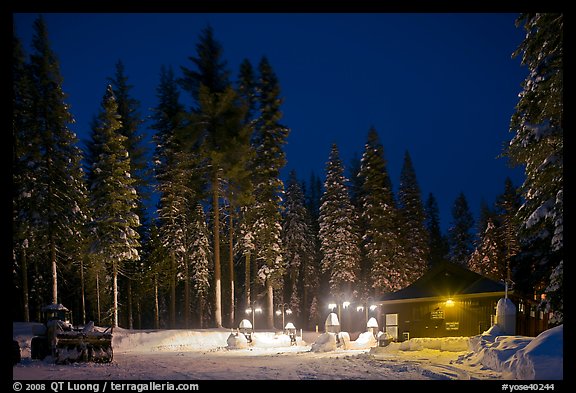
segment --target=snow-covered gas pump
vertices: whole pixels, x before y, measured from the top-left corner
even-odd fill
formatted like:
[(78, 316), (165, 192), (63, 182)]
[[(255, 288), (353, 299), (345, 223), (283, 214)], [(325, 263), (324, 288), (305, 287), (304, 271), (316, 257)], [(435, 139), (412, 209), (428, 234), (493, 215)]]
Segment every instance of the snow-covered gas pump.
[(285, 333), (289, 335), (291, 343), (291, 345), (296, 345), (296, 329), (293, 323), (292, 322), (288, 322), (285, 327)]
[(244, 334), (249, 344), (252, 342), (252, 337), (253, 327), (250, 321), (246, 319), (244, 319), (240, 322), (239, 327), (239, 331)]

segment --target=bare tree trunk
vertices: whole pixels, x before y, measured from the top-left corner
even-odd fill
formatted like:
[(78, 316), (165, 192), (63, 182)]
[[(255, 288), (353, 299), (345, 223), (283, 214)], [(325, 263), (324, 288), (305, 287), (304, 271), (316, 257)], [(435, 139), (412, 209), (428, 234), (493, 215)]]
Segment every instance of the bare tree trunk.
[(266, 312), (267, 318), (267, 328), (272, 329), (274, 328), (274, 314), (273, 293), (273, 289), (269, 279), (266, 281), (267, 293), (267, 308)]
[(171, 328), (176, 328), (176, 263), (174, 251), (172, 251), (171, 254), (170, 291), (171, 294), (170, 299), (170, 311), (169, 309), (170, 317), (170, 324)]
[(127, 278), (127, 293), (128, 311), (128, 315), (129, 329), (133, 330), (133, 318), (132, 299), (132, 284), (131, 286), (132, 281), (131, 278)]
[(96, 276), (96, 285), (97, 305), (97, 324), (100, 325), (101, 323), (101, 314), (100, 297), (99, 278), (99, 274), (97, 271)]
[(155, 306), (154, 312), (154, 316), (155, 328), (159, 329), (159, 307), (158, 286), (158, 278), (156, 274), (154, 277)]
[(58, 304), (57, 290), (58, 286), (57, 271), (56, 250), (56, 246), (54, 241), (51, 235), (50, 242), (50, 247), (52, 271), (52, 304)]
[(24, 322), (30, 322), (29, 299), (28, 291), (29, 293), (28, 284), (27, 261), (27, 257), (26, 248), (22, 247), (21, 267), (22, 275), (22, 284), (23, 296), (24, 318)]
[(113, 269), (113, 315), (114, 313), (113, 320), (113, 324), (114, 328), (119, 326), (118, 321), (118, 274), (116, 262), (114, 262)]
[(213, 224), (214, 246), (214, 268), (215, 290), (215, 321), (216, 327), (222, 327), (221, 293), (221, 273), (220, 258), (219, 215), (219, 194), (218, 189), (219, 185), (219, 181), (217, 173), (215, 173), (212, 183), (213, 191), (212, 189), (213, 202), (212, 200), (213, 208)]
[(80, 263), (80, 267), (81, 289), (81, 298), (82, 318), (81, 323), (84, 324), (86, 323), (86, 315), (85, 296), (85, 292), (84, 271), (84, 260), (85, 259), (81, 258)]
[(250, 267), (251, 261), (251, 253), (249, 250), (245, 255), (245, 307), (247, 308), (250, 306), (251, 302), (251, 265)]
[(233, 259), (234, 261), (233, 247), (234, 243), (233, 219), (233, 210), (230, 206), (229, 225), (229, 258), (230, 280), (230, 327), (234, 327), (235, 313), (235, 285), (234, 266)]
[(184, 324), (186, 328), (190, 328), (190, 314), (191, 310), (190, 303), (190, 285), (189, 268), (188, 259), (185, 255), (184, 273), (185, 277), (184, 290), (185, 291), (184, 296)]

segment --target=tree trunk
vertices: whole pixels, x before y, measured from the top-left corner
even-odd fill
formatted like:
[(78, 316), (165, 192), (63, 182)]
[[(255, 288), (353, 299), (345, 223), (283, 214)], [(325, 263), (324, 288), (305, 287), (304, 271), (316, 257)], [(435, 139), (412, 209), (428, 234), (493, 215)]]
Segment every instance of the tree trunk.
[(169, 309), (170, 317), (170, 327), (175, 329), (176, 325), (176, 259), (174, 251), (172, 251), (171, 254), (170, 289), (170, 311)]
[(97, 306), (97, 324), (100, 325), (101, 323), (101, 314), (100, 297), (99, 278), (99, 274), (97, 271), (96, 276), (96, 286)]
[(114, 312), (113, 320), (113, 324), (114, 328), (119, 326), (118, 321), (118, 275), (116, 262), (114, 262), (113, 271), (113, 314)]
[(185, 261), (184, 266), (184, 274), (185, 278), (184, 287), (184, 324), (186, 328), (190, 328), (190, 314), (191, 310), (190, 303), (190, 283), (189, 270), (188, 257), (184, 256)]
[(235, 282), (233, 256), (233, 233), (234, 235), (233, 226), (233, 210), (230, 206), (229, 225), (229, 259), (230, 281), (230, 325), (231, 329), (234, 325), (235, 315)]
[(133, 317), (132, 298), (132, 287), (131, 282), (132, 282), (131, 278), (127, 278), (127, 287), (128, 317), (129, 329), (132, 330), (133, 328)]
[(220, 254), (219, 219), (219, 194), (218, 190), (219, 184), (218, 174), (215, 172), (212, 184), (213, 208), (213, 220), (214, 254), (214, 268), (215, 290), (215, 321), (216, 327), (222, 327), (221, 292), (221, 277)]
[(269, 329), (273, 329), (274, 327), (274, 314), (273, 293), (273, 289), (269, 279), (266, 281), (267, 293), (267, 308), (266, 312), (267, 318), (267, 328)]
[(51, 234), (50, 239), (50, 247), (52, 271), (52, 304), (58, 304), (57, 295), (58, 295), (57, 290), (58, 285), (57, 274), (56, 248), (55, 242)]
[(86, 323), (86, 315), (85, 296), (85, 292), (84, 271), (84, 260), (82, 257), (80, 260), (80, 267), (81, 289), (81, 298), (82, 318), (81, 323), (84, 324)]
[(22, 284), (23, 296), (24, 318), (25, 323), (30, 321), (29, 308), (29, 298), (28, 291), (29, 293), (28, 284), (27, 261), (27, 257), (26, 248), (22, 246), (21, 270), (22, 268)]
[(154, 277), (154, 292), (155, 302), (154, 315), (155, 329), (159, 329), (160, 326), (159, 321), (159, 307), (158, 286), (158, 278), (156, 274)]
[(245, 307), (247, 308), (250, 306), (251, 302), (251, 265), (250, 267), (251, 261), (250, 262), (251, 257), (251, 253), (249, 250), (245, 255)]

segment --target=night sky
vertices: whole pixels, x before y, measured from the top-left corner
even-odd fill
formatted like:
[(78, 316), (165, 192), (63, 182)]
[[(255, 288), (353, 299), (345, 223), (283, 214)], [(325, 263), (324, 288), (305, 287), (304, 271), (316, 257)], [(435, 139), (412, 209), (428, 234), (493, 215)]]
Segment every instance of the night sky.
[[(283, 122), (291, 131), (285, 150), (288, 162), (283, 171), (283, 179), (294, 168), (299, 178), (308, 181), (313, 171), (324, 180), (324, 170), (332, 142), (338, 144), (347, 173), (353, 155), (361, 156), (369, 128), (375, 126), (383, 146), (395, 194), (405, 151), (410, 152), (424, 201), (431, 191), (439, 202), (442, 228), (446, 231), (451, 222), (451, 207), (459, 193), (464, 192), (476, 220), (482, 199), (491, 205), (504, 188), (505, 177), (509, 176), (517, 186), (523, 182), (523, 168), (509, 168), (506, 159), (497, 158), (512, 137), (508, 127), (527, 71), (512, 54), (524, 37), (523, 29), (515, 27), (516, 14), (480, 13), (449, 14), (405, 13), (266, 14), (260, 13), (175, 14), (161, 13), (132, 14), (124, 13), (45, 14), (51, 45), (59, 60), (69, 104), (76, 123), (70, 126), (83, 141), (88, 138), (90, 121), (98, 109), (109, 78), (114, 75), (116, 62), (122, 60), (129, 83), (133, 85), (132, 96), (141, 102), (140, 114), (147, 116), (155, 105), (161, 65), (172, 66), (179, 77), (181, 66), (194, 67), (188, 57), (197, 55), (195, 47), (201, 30), (210, 24), (223, 48), (223, 56), (235, 81), (242, 60), (247, 57), (256, 68), (261, 56), (267, 56), (281, 84)], [(13, 14), (17, 34), (30, 54), (33, 22), (38, 13)], [(190, 104), (186, 93), (182, 93), (183, 102)]]

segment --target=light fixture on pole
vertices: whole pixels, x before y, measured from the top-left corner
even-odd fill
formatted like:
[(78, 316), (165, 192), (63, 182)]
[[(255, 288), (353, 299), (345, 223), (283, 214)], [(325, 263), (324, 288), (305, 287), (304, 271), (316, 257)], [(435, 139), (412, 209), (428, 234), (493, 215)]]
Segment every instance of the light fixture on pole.
[(245, 310), (246, 314), (252, 314), (252, 326), (254, 332), (255, 330), (255, 314), (258, 313), (262, 313), (262, 309), (258, 306), (256, 306), (253, 302), (251, 307), (250, 307)]
[(285, 328), (285, 315), (290, 315), (292, 314), (292, 310), (289, 308), (285, 308), (290, 306), (286, 303), (284, 303), (279, 305), (280, 309), (276, 310), (276, 315), (278, 316), (282, 316), (282, 330), (286, 329)]

